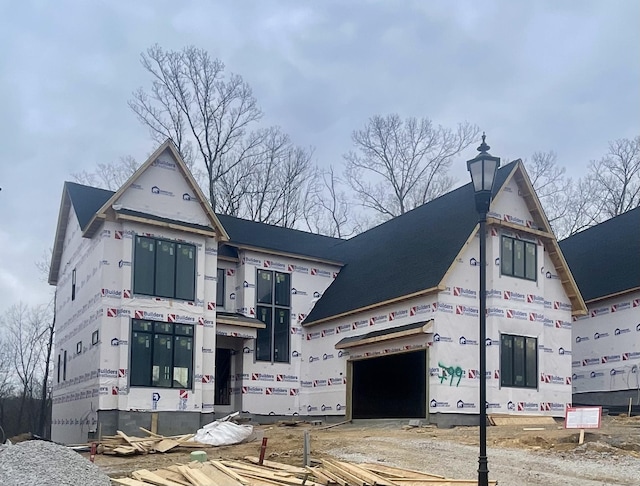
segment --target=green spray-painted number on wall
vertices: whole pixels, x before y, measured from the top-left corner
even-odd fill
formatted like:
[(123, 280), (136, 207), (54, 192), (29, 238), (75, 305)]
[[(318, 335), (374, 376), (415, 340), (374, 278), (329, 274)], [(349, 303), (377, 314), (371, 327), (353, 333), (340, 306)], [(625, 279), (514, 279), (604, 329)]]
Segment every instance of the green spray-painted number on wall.
[(451, 366), (447, 366), (439, 362), (438, 365), (442, 370), (442, 375), (438, 377), (440, 378), (441, 384), (450, 376), (450, 381), (449, 386), (453, 386), (454, 380), (456, 376), (458, 379), (455, 384), (456, 388), (459, 384), (464, 373), (464, 371), (461, 367), (457, 366), (455, 367)]

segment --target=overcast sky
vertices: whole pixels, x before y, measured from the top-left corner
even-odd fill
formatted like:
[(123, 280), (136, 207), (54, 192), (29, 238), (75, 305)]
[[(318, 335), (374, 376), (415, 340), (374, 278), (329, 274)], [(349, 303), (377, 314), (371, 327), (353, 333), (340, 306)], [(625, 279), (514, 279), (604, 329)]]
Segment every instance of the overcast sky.
[[(208, 2), (170, 1), (20, 1), (4, 7), (0, 21), (0, 239), (0, 312), (21, 300), (30, 303), (47, 302), (52, 292), (34, 265), (53, 244), (63, 182), (74, 173), (129, 154), (142, 162), (154, 148), (147, 131), (140, 125), (126, 104), (133, 90), (150, 82), (139, 62), (140, 53), (155, 42), (170, 50), (193, 44), (225, 62), (228, 71), (241, 74), (252, 87), (269, 124), (279, 124), (299, 145), (314, 146), (318, 165), (339, 164), (350, 145), (350, 133), (373, 115), (396, 112), (403, 116), (425, 116), (448, 127), (466, 119), (486, 131), (493, 154), (508, 158), (527, 158), (535, 151), (554, 150), (573, 176), (583, 175), (589, 160), (603, 156), (609, 140), (640, 135), (640, 3), (636, 0), (584, 1), (459, 1), (248, 1)], [(462, 183), (468, 179), (463, 161), (474, 155), (473, 147), (458, 160), (453, 174)]]

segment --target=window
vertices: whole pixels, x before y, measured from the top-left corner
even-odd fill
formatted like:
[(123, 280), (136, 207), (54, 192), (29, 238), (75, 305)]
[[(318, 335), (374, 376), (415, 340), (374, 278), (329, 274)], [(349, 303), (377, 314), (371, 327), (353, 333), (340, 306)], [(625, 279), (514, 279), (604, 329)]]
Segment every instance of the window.
[(537, 378), (538, 374), (537, 369), (538, 364), (537, 353), (537, 338), (503, 334), (501, 336), (500, 376), (501, 380), (501, 386), (509, 387), (532, 388), (537, 388)]
[(57, 363), (57, 383), (61, 382), (60, 381), (61, 369), (61, 356), (62, 355), (58, 354)]
[(82, 352), (82, 341), (79, 341), (76, 346), (76, 354), (81, 354)]
[(536, 281), (536, 270), (537, 266), (536, 262), (537, 250), (536, 244), (532, 242), (520, 240), (506, 236), (502, 236), (501, 253), (501, 274), (529, 280)]
[(76, 292), (76, 271), (75, 267), (72, 271), (72, 287), (71, 292), (72, 290), (71, 300), (73, 301), (75, 300)]
[(225, 304), (225, 269), (219, 268), (217, 270), (216, 300), (216, 307), (224, 308)]
[(256, 361), (288, 362), (289, 358), (290, 323), (290, 303), (291, 293), (290, 274), (258, 269), (257, 274), (256, 294), (257, 298), (257, 316), (267, 327), (257, 331), (256, 347)]
[(66, 381), (67, 362), (67, 352), (65, 349), (63, 359), (63, 381)]
[(134, 293), (168, 298), (172, 298), (191, 301), (195, 299), (195, 284), (196, 270), (195, 261), (196, 249), (194, 245), (163, 240), (148, 237), (136, 236), (134, 254), (134, 268), (133, 287)]
[(177, 388), (191, 389), (193, 376), (193, 350), (194, 328), (190, 325), (138, 320), (132, 320), (130, 380), (130, 386)]
[(93, 346), (94, 345), (98, 344), (99, 340), (99, 330), (95, 330), (92, 334), (91, 342)]

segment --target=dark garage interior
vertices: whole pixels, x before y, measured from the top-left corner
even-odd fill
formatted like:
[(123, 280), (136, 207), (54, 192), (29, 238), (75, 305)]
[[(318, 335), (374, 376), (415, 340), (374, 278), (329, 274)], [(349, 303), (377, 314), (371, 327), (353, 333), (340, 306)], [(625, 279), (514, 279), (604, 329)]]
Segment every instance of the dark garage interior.
[(352, 401), (353, 407), (352, 418), (357, 419), (390, 418), (426, 418), (426, 350), (418, 351), (353, 361), (353, 370)]

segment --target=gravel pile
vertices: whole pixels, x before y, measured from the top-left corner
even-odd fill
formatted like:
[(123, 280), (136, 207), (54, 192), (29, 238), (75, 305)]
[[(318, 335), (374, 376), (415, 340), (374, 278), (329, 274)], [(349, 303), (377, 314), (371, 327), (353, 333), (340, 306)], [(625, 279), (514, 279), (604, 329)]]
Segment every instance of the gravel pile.
[(76, 452), (65, 447), (51, 442), (32, 440), (0, 447), (0, 485), (5, 486), (43, 485), (52, 486), (110, 486), (110, 479), (94, 464)]

